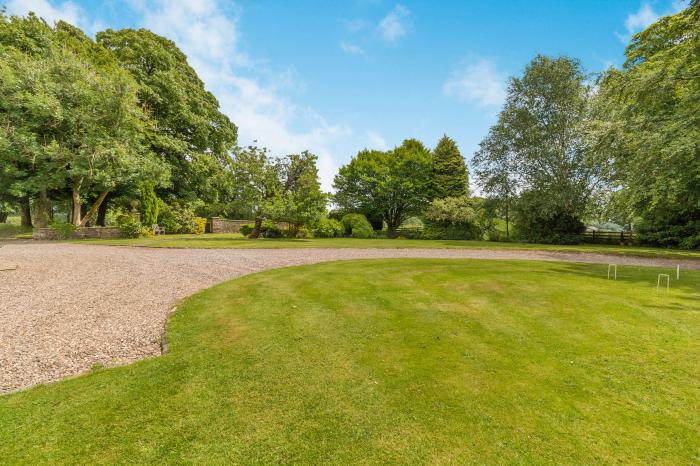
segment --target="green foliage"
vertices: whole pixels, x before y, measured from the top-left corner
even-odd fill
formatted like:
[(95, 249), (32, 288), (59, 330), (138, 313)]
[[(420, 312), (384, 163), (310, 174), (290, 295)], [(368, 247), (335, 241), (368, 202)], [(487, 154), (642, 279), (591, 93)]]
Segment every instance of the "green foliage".
[[(512, 78), (509, 83), (507, 100), (497, 122), (483, 141), (473, 160), (482, 189), (490, 196), (497, 198), (508, 217), (515, 197), (518, 193), (528, 192), (528, 200), (518, 201), (521, 221), (519, 228), (526, 238), (536, 240), (561, 238), (566, 241), (578, 233), (580, 223), (596, 191), (602, 188), (608, 165), (592, 156), (585, 134), (588, 117), (588, 88), (585, 75), (578, 61), (567, 57), (551, 58), (538, 55), (526, 68), (522, 78)], [(546, 233), (549, 227), (556, 227), (556, 232)], [(532, 217), (522, 216), (525, 212)]]
[(162, 194), (186, 202), (202, 201), (212, 204), (224, 201), (230, 201), (233, 195), (233, 179), (230, 173), (230, 163), (229, 152), (234, 148), (237, 138), (237, 128), (219, 109), (219, 104), (214, 95), (207, 91), (203, 83), (175, 43), (146, 29), (126, 29), (115, 31), (110, 29), (96, 34), (96, 42), (110, 51), (122, 67), (127, 70), (139, 85), (137, 97), (139, 106), (148, 113), (152, 121), (146, 128), (146, 141), (151, 151), (164, 161), (172, 173), (170, 188), (162, 188)]
[(468, 170), (464, 160), (455, 141), (445, 134), (440, 140), (435, 148), (432, 152), (433, 166), (433, 196), (439, 199), (449, 197), (469, 196), (469, 183)]
[(49, 228), (54, 231), (59, 239), (69, 239), (76, 232), (77, 228), (74, 224), (66, 222), (53, 221), (49, 224)]
[(343, 235), (345, 231), (343, 224), (339, 221), (332, 218), (320, 217), (314, 227), (313, 233), (315, 237), (326, 238), (339, 237)]
[(424, 213), (424, 224), (423, 237), (427, 239), (482, 239), (483, 231), (479, 223), (480, 215), (474, 201), (466, 196), (460, 196), (433, 200)]
[(118, 227), (120, 230), (123, 237), (130, 238), (137, 238), (141, 236), (143, 226), (130, 215), (124, 215), (118, 219)]
[(191, 233), (196, 234), (201, 234), (205, 233), (206, 226), (207, 222), (207, 219), (202, 217), (194, 217), (191, 229)]
[(532, 191), (528, 191), (521, 194), (514, 211), (516, 222), (523, 240), (533, 242), (552, 244), (575, 244), (580, 243), (582, 239), (580, 235), (585, 231), (585, 226), (578, 217), (557, 211), (547, 211), (546, 201), (543, 201), (539, 193)]
[(197, 234), (204, 233), (204, 229), (206, 224), (206, 218), (196, 217), (194, 211), (191, 207), (177, 203), (170, 205), (166, 204), (160, 200), (158, 225), (165, 229), (167, 233), (176, 234)]
[(388, 152), (363, 150), (350, 163), (340, 168), (334, 180), (335, 193), (334, 200), (342, 210), (369, 213), (380, 213), (387, 224), (389, 235), (394, 237), (398, 228), (407, 218), (419, 214), (425, 205), (430, 201), (432, 194), (432, 159), (428, 150), (418, 141), (409, 138), (400, 146)]
[(149, 226), (157, 223), (159, 215), (160, 203), (154, 189), (156, 185), (152, 182), (147, 182), (142, 184), (140, 189), (141, 195), (141, 200), (140, 204), (141, 210), (141, 220), (143, 224)]
[(623, 186), (633, 216), (642, 218), (640, 239), (659, 245), (693, 247), (693, 237), (700, 235), (700, 110), (700, 3), (694, 2), (690, 7), (677, 14), (663, 17), (646, 29), (634, 36), (625, 53), (627, 60), (621, 70), (611, 69), (601, 79), (599, 93), (594, 102), (595, 117), (589, 132), (600, 161), (614, 160), (612, 183)]
[[(277, 225), (270, 221), (264, 221), (261, 223), (260, 232), (261, 236), (267, 238), (280, 238), (284, 236), (284, 231)], [(253, 233), (255, 225), (253, 224), (245, 224), (240, 227), (239, 232), (245, 236), (249, 236)]]
[(343, 226), (345, 235), (357, 238), (369, 238), (375, 235), (371, 225), (365, 216), (357, 213), (350, 213), (352, 214), (347, 214), (342, 218), (341, 222)]

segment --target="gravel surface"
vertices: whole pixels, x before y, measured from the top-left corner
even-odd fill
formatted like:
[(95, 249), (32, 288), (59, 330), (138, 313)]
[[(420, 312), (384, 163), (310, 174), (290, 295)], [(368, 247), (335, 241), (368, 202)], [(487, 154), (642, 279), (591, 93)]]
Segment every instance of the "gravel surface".
[[(524, 259), (674, 266), (679, 261), (593, 254), (562, 253), (522, 250), (428, 249), (156, 249), (32, 242), (9, 244), (0, 249), (0, 269), (8, 265), (18, 265), (17, 270), (0, 271), (0, 394), (55, 380), (89, 370), (96, 363), (113, 366), (160, 354), (160, 342), (168, 314), (178, 300), (217, 283), (250, 273), (273, 268), (344, 259), (397, 258), (445, 258)], [(700, 262), (686, 261), (683, 267), (700, 268)]]

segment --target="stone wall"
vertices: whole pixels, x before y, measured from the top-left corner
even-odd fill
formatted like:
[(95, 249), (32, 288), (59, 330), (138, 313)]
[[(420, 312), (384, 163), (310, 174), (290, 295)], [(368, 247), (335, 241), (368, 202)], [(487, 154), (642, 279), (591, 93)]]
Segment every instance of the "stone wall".
[[(123, 236), (118, 227), (83, 227), (76, 230), (71, 237), (75, 239), (86, 238), (119, 238)], [(58, 236), (56, 231), (50, 228), (33, 228), (33, 239), (42, 240), (55, 240), (60, 239)]]
[(241, 225), (249, 224), (253, 223), (253, 220), (234, 220), (226, 219), (218, 217), (210, 217), (207, 222), (206, 229), (206, 233), (239, 233)]

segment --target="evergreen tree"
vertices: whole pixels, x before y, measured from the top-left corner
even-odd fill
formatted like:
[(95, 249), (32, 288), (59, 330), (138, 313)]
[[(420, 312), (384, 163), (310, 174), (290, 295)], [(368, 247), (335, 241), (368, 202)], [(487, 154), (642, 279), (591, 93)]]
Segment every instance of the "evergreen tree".
[(464, 196), (469, 194), (468, 175), (468, 170), (464, 160), (455, 141), (445, 134), (440, 140), (432, 153), (433, 160), (434, 194), (435, 198), (440, 199), (451, 197), (455, 197)]

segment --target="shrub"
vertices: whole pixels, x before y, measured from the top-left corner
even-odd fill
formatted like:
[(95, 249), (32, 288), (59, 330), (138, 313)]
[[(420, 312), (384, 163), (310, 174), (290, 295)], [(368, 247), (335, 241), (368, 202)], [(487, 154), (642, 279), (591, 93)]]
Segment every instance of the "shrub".
[(339, 221), (335, 219), (322, 217), (318, 221), (314, 229), (314, 235), (318, 237), (325, 238), (329, 238), (342, 236), (344, 232), (344, 228), (343, 224)]
[(369, 238), (373, 236), (374, 232), (370, 223), (364, 215), (354, 213), (356, 214), (347, 214), (342, 218), (342, 222), (346, 235), (356, 238)]
[(483, 229), (480, 224), (478, 210), (474, 200), (464, 196), (434, 199), (425, 211), (423, 237), (427, 239), (457, 239), (462, 240), (481, 239), (483, 235)]
[(295, 237), (298, 238), (313, 238), (314, 234), (312, 230), (306, 227), (301, 227), (296, 230)]
[(52, 221), (49, 226), (50, 229), (54, 231), (59, 239), (66, 239), (70, 238), (77, 229), (77, 227), (71, 223), (65, 223), (56, 221)]
[(155, 236), (155, 235), (151, 226), (141, 226), (139, 234), (140, 237), (147, 238), (151, 238)]
[(245, 225), (241, 225), (239, 231), (242, 235), (247, 236), (251, 234), (254, 229), (254, 224), (243, 224)]
[(207, 219), (202, 217), (194, 217), (193, 222), (192, 230), (191, 233), (196, 234), (201, 234), (205, 233), (207, 221)]
[(284, 236), (283, 230), (276, 225), (269, 221), (264, 221), (261, 226), (261, 234), (266, 238), (280, 238)]
[[(158, 219), (158, 224), (165, 229), (167, 233), (198, 234), (204, 232), (204, 228), (207, 220), (201, 217), (196, 217), (193, 209), (189, 207), (178, 204), (168, 205), (163, 202), (160, 206), (160, 211)], [(203, 221), (204, 226), (198, 226)]]
[(137, 238), (141, 235), (142, 225), (138, 222), (132, 217), (128, 215), (123, 215), (117, 219), (119, 228), (121, 232), (122, 236), (129, 238)]
[(161, 204), (154, 190), (155, 184), (152, 182), (146, 182), (140, 187), (141, 199), (140, 205), (141, 207), (141, 218), (144, 225), (150, 226), (158, 221), (159, 211)]
[[(270, 221), (266, 220), (262, 222), (260, 229), (260, 236), (267, 238), (279, 238), (285, 235), (284, 234), (283, 230)], [(254, 224), (244, 224), (239, 229), (240, 233), (245, 236), (249, 236), (253, 232), (254, 228)]]

